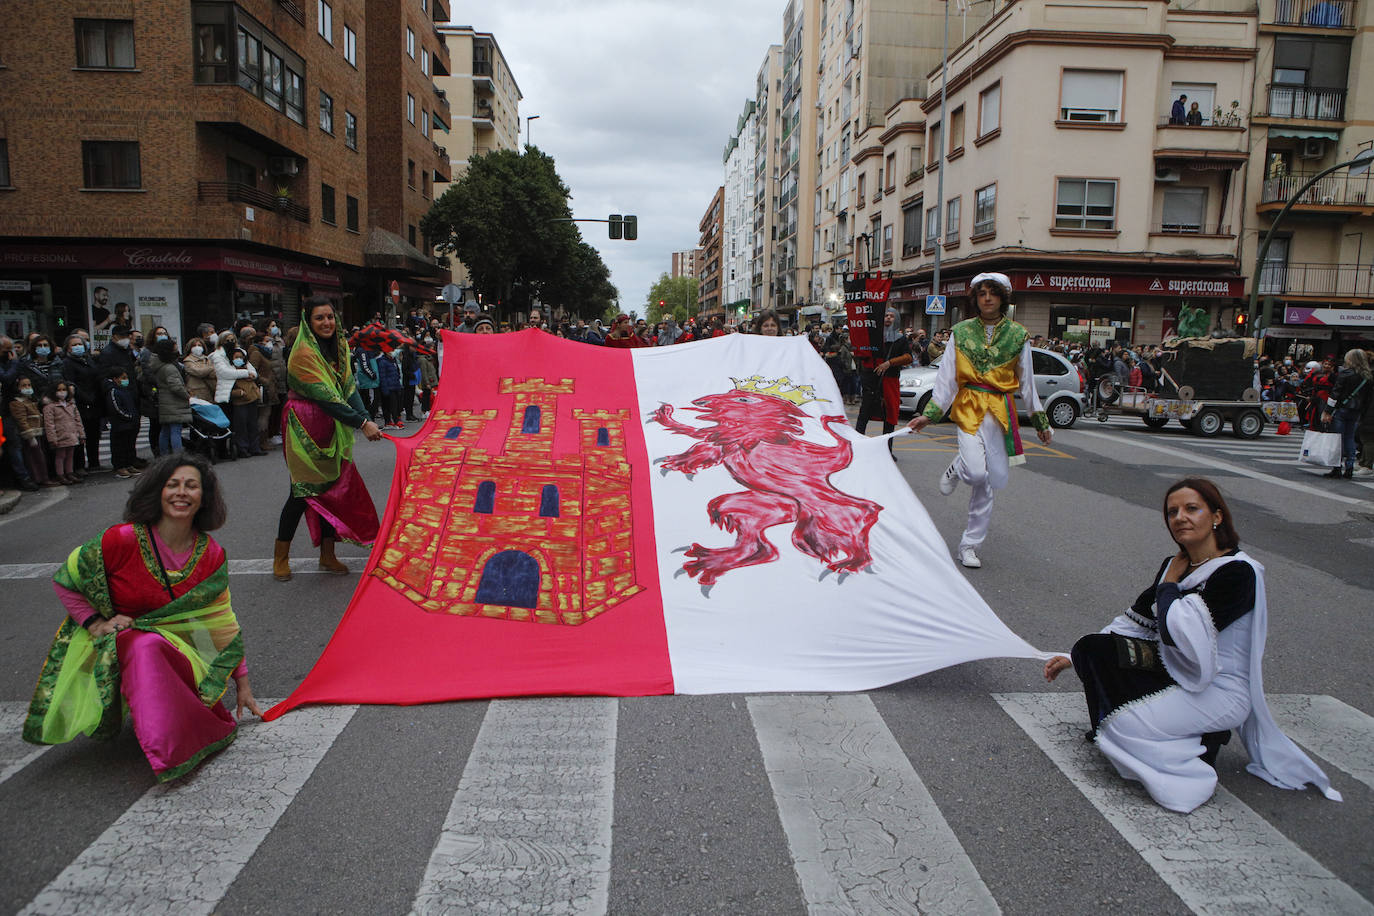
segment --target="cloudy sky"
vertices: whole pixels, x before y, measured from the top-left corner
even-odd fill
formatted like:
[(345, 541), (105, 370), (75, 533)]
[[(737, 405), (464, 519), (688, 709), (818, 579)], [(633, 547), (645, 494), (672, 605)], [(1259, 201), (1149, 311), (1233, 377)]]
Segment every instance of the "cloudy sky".
[(572, 191), (574, 216), (604, 219), (608, 213), (633, 213), (639, 217), (639, 241), (609, 241), (605, 224), (581, 224), (584, 238), (599, 249), (621, 294), (622, 308), (642, 310), (649, 287), (670, 267), (670, 252), (696, 246), (700, 219), (723, 178), (722, 152), (749, 97), (770, 43), (781, 43), (783, 0), (700, 0), (689, 4), (674, 0), (505, 0), (487, 5), (453, 2), (452, 21), (494, 35), (521, 90), (522, 130), (527, 116), (538, 115), (531, 128), (535, 145), (555, 158), (559, 172)]

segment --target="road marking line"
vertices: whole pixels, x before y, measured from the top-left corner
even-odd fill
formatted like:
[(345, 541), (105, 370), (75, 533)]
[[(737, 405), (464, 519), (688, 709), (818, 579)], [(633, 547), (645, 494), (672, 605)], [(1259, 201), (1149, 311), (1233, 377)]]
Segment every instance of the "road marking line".
[[(32, 563), (30, 564), (0, 564), (0, 580), (47, 579), (55, 575), (61, 563)], [(273, 561), (270, 557), (263, 559), (249, 559), (229, 560), (229, 575), (271, 575)], [(292, 572), (297, 575), (323, 573), (314, 562), (301, 562), (301, 558), (297, 558), (297, 564), (293, 566)], [(368, 557), (338, 557), (352, 572), (362, 572), (366, 566)]]
[(996, 901), (868, 696), (851, 694), (834, 696), (751, 696), (747, 702), (809, 913), (913, 912), (974, 914), (1001, 912)]
[(411, 910), (419, 914), (490, 912), (506, 911), (515, 898), (523, 911), (545, 914), (604, 913), (608, 907), (618, 703), (614, 698), (574, 698), (495, 700), (488, 709)]
[(1284, 730), (1290, 737), (1368, 787), (1374, 788), (1374, 718), (1328, 695), (1277, 695), (1268, 698), (1271, 711)]
[(22, 740), (22, 727), (28, 713), (29, 701), (11, 701), (0, 703), (0, 785), (47, 751), (51, 746), (30, 744)]
[(1084, 431), (1080, 435), (1098, 438), (1127, 445), (1133, 448), (1149, 450), (1205, 466), (1209, 466), (1306, 494), (1321, 497), (1349, 505), (1365, 506), (1369, 504), (1366, 500), (1335, 494), (1321, 488), (1287, 480), (1234, 464), (1214, 459), (1209, 455), (1201, 456), (1177, 449), (1134, 440), (1127, 442), (1103, 433)]
[[(255, 721), (245, 726), (233, 744), (185, 778), (150, 788), (22, 910), (22, 914), (98, 912), (105, 914), (210, 914), (315, 769), (356, 710), (356, 706), (307, 707), (273, 723)], [(265, 707), (277, 701), (259, 699)]]
[(1212, 800), (1185, 816), (1154, 805), (1137, 782), (1124, 780), (1094, 746), (1082, 740), (1087, 718), (1082, 695), (1070, 693), (993, 694), (997, 702), (1164, 881), (1199, 916), (1253, 912), (1374, 913), (1374, 906), (1224, 788), (1219, 786)]

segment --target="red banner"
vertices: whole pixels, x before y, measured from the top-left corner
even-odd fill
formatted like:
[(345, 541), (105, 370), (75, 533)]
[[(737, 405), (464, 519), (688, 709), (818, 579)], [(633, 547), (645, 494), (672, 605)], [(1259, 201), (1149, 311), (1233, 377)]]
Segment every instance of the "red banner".
[(875, 362), (877, 349), (882, 340), (883, 317), (893, 282), (890, 277), (856, 275), (844, 282), (847, 321), (854, 358), (862, 365), (871, 366)]

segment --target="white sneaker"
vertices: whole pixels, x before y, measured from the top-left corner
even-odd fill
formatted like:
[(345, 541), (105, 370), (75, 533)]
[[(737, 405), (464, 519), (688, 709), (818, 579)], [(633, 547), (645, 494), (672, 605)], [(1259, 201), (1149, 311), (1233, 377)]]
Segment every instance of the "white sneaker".
[(959, 482), (959, 478), (955, 468), (955, 463), (951, 462), (940, 478), (939, 485), (939, 490), (941, 494), (947, 496), (953, 493)]
[(1353, 477), (1365, 477), (1374, 476), (1374, 469), (1370, 468), (1366, 468), (1361, 466), (1362, 467), (1356, 467), (1353, 472)]
[(961, 565), (967, 568), (981, 568), (982, 564), (973, 547), (969, 546), (964, 546), (959, 548), (959, 558)]

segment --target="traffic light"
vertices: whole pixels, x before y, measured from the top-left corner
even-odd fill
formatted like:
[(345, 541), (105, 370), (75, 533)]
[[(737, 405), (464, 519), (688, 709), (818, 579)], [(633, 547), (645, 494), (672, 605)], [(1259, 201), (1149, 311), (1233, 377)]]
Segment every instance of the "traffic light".
[(637, 216), (633, 215), (625, 215), (623, 218), (623, 236), (625, 240), (637, 240)]
[(619, 214), (610, 214), (608, 218), (609, 228), (609, 238), (613, 240), (617, 240), (622, 238), (623, 217)]
[(1243, 333), (1247, 329), (1248, 313), (1243, 311), (1236, 311), (1234, 322), (1236, 331)]

